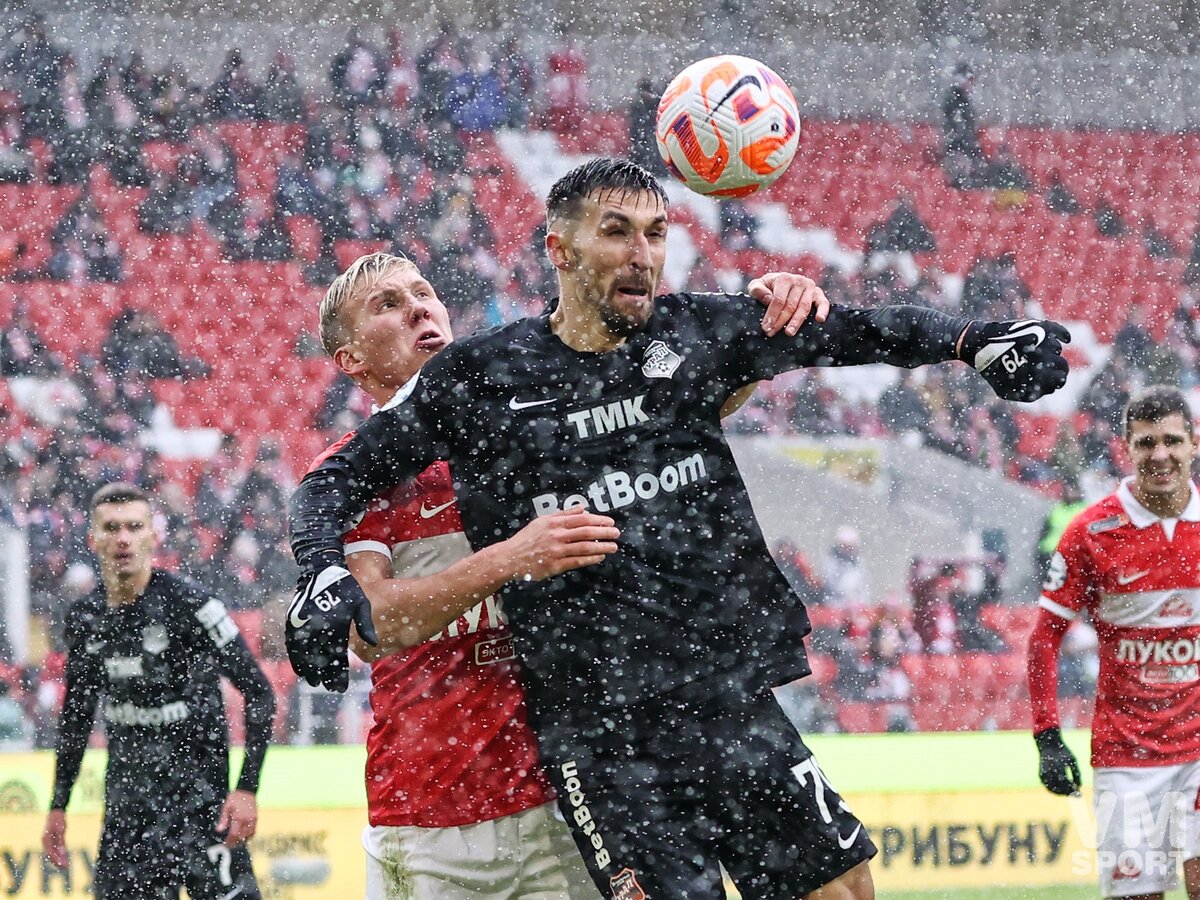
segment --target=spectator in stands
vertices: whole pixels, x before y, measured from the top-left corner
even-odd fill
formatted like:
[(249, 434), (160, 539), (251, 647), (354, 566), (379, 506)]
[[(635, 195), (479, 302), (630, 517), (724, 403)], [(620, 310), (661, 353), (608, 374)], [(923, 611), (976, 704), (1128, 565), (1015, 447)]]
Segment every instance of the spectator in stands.
[(993, 272), (998, 287), (1000, 298), (999, 310), (1006, 311), (1011, 317), (1018, 318), (1028, 315), (1026, 308), (1033, 295), (1019, 273), (1015, 252), (1007, 251), (996, 257)]
[(964, 279), (961, 295), (961, 314), (973, 318), (981, 318), (991, 316), (993, 311), (999, 309), (1002, 304), (1002, 290), (996, 275), (994, 259), (982, 255), (971, 266)]
[(1160, 259), (1172, 259), (1179, 256), (1179, 248), (1169, 236), (1158, 228), (1152, 216), (1146, 215), (1143, 226), (1143, 242), (1147, 253), (1150, 257)]
[(220, 74), (210, 89), (206, 106), (217, 120), (249, 121), (262, 119), (260, 91), (247, 74), (240, 49), (228, 50)]
[(965, 426), (961, 443), (963, 460), (979, 467), (997, 473), (1002, 473), (1006, 457), (1004, 443), (987, 408), (977, 406), (965, 411)]
[(319, 218), (322, 210), (323, 204), (313, 176), (298, 153), (288, 152), (281, 159), (277, 170), (274, 200), (276, 208), (286, 215), (302, 216)]
[(889, 431), (898, 435), (913, 435), (919, 442), (921, 434), (929, 424), (930, 412), (915, 383), (915, 377), (911, 370), (901, 370), (898, 379), (881, 393), (878, 402), (879, 416)]
[(1129, 365), (1138, 370), (1145, 370), (1149, 364), (1156, 345), (1146, 326), (1146, 312), (1140, 305), (1135, 303), (1128, 306), (1125, 321), (1114, 337), (1112, 344), (1112, 353), (1121, 357)]
[(1053, 212), (1064, 214), (1075, 214), (1081, 210), (1081, 205), (1078, 200), (1063, 181), (1061, 173), (1058, 169), (1053, 169), (1050, 174), (1048, 188), (1046, 196), (1046, 207)]
[(954, 563), (919, 558), (914, 560), (910, 570), (910, 590), (913, 601), (913, 624), (926, 653), (941, 654), (954, 653), (958, 647), (958, 626), (952, 596), (957, 586), (958, 574)]
[(1043, 579), (1048, 570), (1048, 563), (1058, 545), (1058, 541), (1067, 526), (1086, 506), (1078, 480), (1072, 476), (1062, 478), (1062, 495), (1053, 505), (1043, 521), (1036, 547), (1036, 569), (1039, 579)]
[(503, 125), (507, 114), (506, 103), (499, 78), (493, 66), (490, 54), (480, 48), (471, 52), (467, 68), (452, 79), (445, 100), (447, 115), (457, 131), (471, 133), (488, 133)]
[(917, 211), (914, 199), (908, 194), (902, 194), (897, 200), (892, 212), (884, 222), (880, 245), (876, 249), (881, 252), (916, 253), (936, 252), (936, 241), (932, 232)]
[(1097, 229), (1102, 236), (1115, 238), (1123, 235), (1127, 229), (1123, 218), (1118, 210), (1107, 197), (1101, 197), (1094, 211), (1094, 218)]
[(116, 242), (109, 238), (108, 229), (86, 190), (60, 220), (50, 235), (50, 244), (53, 248), (47, 268), (47, 275), (55, 281), (66, 281), (76, 284), (86, 281), (120, 282), (122, 275), (122, 254)]
[(203, 111), (204, 98), (201, 89), (189, 81), (187, 75), (178, 64), (168, 63), (165, 69), (155, 80), (155, 87), (150, 103), (150, 110), (146, 133), (147, 140), (181, 143), (186, 140), (191, 128), (200, 121)]
[(526, 123), (529, 113), (529, 102), (534, 93), (534, 83), (533, 68), (521, 51), (518, 40), (514, 37), (509, 37), (501, 47), (496, 62), (496, 71), (505, 99), (506, 109), (505, 126), (512, 128), (520, 128)]
[(1079, 411), (1089, 413), (1108, 422), (1113, 435), (1123, 433), (1122, 416), (1131, 392), (1130, 360), (1122, 354), (1111, 353), (1108, 359), (1095, 375), (1081, 397), (1078, 406)]
[(954, 67), (953, 82), (944, 94), (942, 103), (943, 125), (943, 164), (950, 186), (962, 189), (982, 187), (986, 174), (986, 162), (978, 138), (977, 118), (971, 94), (975, 84), (975, 71), (969, 63), (961, 62)]
[(264, 120), (276, 122), (297, 123), (302, 122), (304, 115), (304, 99), (295, 74), (295, 63), (291, 56), (281, 50), (276, 53), (263, 83), (259, 105), (261, 116)]
[(139, 375), (143, 378), (180, 378), (203, 377), (208, 374), (208, 367), (198, 359), (184, 358), (174, 338), (162, 327), (154, 313), (148, 310), (125, 309), (114, 319), (102, 348), (102, 361), (105, 367), (115, 378), (123, 379), (132, 375)]
[(9, 52), (3, 61), (3, 69), (12, 88), (19, 92), (24, 118), (24, 133), (31, 137), (49, 137), (55, 133), (62, 119), (61, 82), (65, 65), (65, 52), (51, 42), (47, 35), (44, 16), (33, 12), (24, 22), (14, 38)]
[(461, 140), (448, 121), (441, 119), (430, 123), (419, 138), (423, 162), (433, 173), (453, 177), (461, 174), (466, 158), (466, 150)]
[(906, 652), (905, 641), (900, 631), (890, 621), (879, 621), (872, 627), (869, 639), (869, 656), (872, 674), (863, 699), (885, 703), (887, 716), (885, 728), (889, 732), (909, 732), (917, 730), (910, 703), (912, 696), (912, 684), (901, 664), (902, 654)]
[(756, 248), (757, 220), (743, 202), (734, 198), (717, 202), (719, 218), (719, 235), (724, 248), (734, 251)]
[(833, 655), (838, 669), (833, 681), (833, 686), (840, 699), (851, 702), (860, 702), (868, 699), (868, 691), (874, 681), (875, 673), (874, 661), (872, 657), (871, 636), (869, 629), (863, 622), (848, 618), (843, 624), (841, 638), (834, 644)]
[(0, 679), (0, 750), (10, 751), (31, 749), (33, 745), (33, 727), (20, 703), (12, 695), (12, 688), (7, 680)]
[(385, 94), (381, 107), (409, 111), (413, 104), (419, 87), (419, 79), (415, 64), (405, 45), (403, 28), (393, 27), (387, 31), (386, 68), (386, 79)]
[(361, 35), (357, 27), (349, 32), (347, 47), (334, 57), (329, 74), (329, 82), (337, 100), (345, 110), (352, 112), (359, 106), (374, 106), (378, 104), (386, 86), (387, 68), (381, 55)]
[(188, 232), (192, 225), (191, 211), (192, 189), (177, 174), (173, 175), (157, 171), (152, 177), (149, 192), (138, 208), (138, 224), (141, 231), (148, 235), (183, 234)]
[(256, 196), (243, 206), (244, 211), (237, 229), (236, 238), (226, 245), (230, 259), (248, 259), (264, 262), (286, 261), (293, 258), (293, 248), (282, 211)]
[(46, 377), (61, 372), (62, 365), (57, 355), (49, 351), (38, 335), (35, 327), (29, 316), (27, 304), (18, 298), (14, 305), (10, 322), (0, 333), (0, 377)]
[(546, 78), (544, 89), (547, 100), (544, 118), (545, 125), (552, 130), (564, 133), (576, 129), (588, 111), (590, 103), (586, 85), (587, 61), (575, 39), (570, 37), (549, 53), (546, 64)]
[(95, 159), (107, 168), (116, 182), (122, 186), (140, 187), (148, 183), (147, 173), (141, 154), (143, 119), (135, 99), (128, 92), (126, 81), (116, 59), (110, 56), (103, 61), (84, 94), (92, 135), (92, 142), (96, 151)]
[(868, 573), (861, 554), (861, 543), (858, 530), (848, 525), (837, 528), (834, 542), (824, 557), (821, 567), (821, 575), (825, 590), (826, 603), (831, 606), (844, 607), (870, 604), (871, 598)]
[(996, 191), (995, 203), (998, 210), (1023, 207), (1033, 186), (1032, 180), (1016, 158), (1009, 146), (1001, 143), (997, 148), (987, 167), (987, 185)]
[(0, 91), (0, 183), (27, 184), (32, 177), (34, 167), (33, 158), (27, 147), (20, 106), (16, 95), (8, 90)]
[(233, 507), (239, 496), (243, 480), (240, 454), (237, 440), (232, 434), (223, 434), (216, 454), (205, 462), (197, 479), (194, 506), (196, 521), (204, 527), (217, 532), (223, 532), (233, 517)]
[(66, 58), (62, 84), (63, 119), (60, 128), (52, 139), (53, 154), (47, 173), (47, 180), (53, 184), (80, 184), (86, 180), (95, 155), (92, 123), (77, 65), (69, 54)]
[(180, 164), (182, 172), (187, 172), (187, 181), (195, 185), (192, 197), (191, 215), (197, 219), (207, 219), (216, 204), (233, 196), (237, 188), (237, 162), (235, 154), (229, 144), (221, 138), (211, 126), (201, 125), (193, 131), (188, 153)]
[[(630, 151), (629, 158), (651, 172), (658, 174), (663, 174), (663, 165), (657, 146), (655, 135), (657, 112), (661, 91), (656, 90), (650, 78), (644, 77), (637, 82), (634, 95), (628, 107), (628, 123), (630, 139)], [(722, 231), (725, 223), (722, 219)], [(725, 204), (721, 204), (722, 210)]]

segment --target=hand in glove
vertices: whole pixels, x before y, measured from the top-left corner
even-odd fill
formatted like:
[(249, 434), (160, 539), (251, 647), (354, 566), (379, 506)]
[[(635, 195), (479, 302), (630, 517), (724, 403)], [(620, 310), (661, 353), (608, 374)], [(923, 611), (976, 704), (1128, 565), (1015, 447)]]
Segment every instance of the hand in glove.
[(1064, 385), (1069, 371), (1068, 363), (1062, 354), (1062, 345), (1070, 341), (1070, 332), (1061, 324), (1045, 320), (1023, 320), (1006, 322), (972, 321), (961, 335), (958, 357), (979, 371), (1001, 398), (1028, 402), (1055, 391)]
[(324, 566), (301, 577), (286, 618), (286, 649), (294, 670), (312, 686), (323, 685), (330, 690), (344, 692), (349, 684), (348, 648), (350, 622), (354, 622), (362, 639), (373, 646), (378, 643), (372, 621), (370, 602), (341, 560), (326, 559)]
[(1078, 793), (1081, 783), (1081, 772), (1075, 756), (1065, 744), (1059, 728), (1050, 728), (1039, 732), (1034, 735), (1039, 754), (1039, 776), (1042, 783), (1050, 792), (1061, 795), (1073, 795)]

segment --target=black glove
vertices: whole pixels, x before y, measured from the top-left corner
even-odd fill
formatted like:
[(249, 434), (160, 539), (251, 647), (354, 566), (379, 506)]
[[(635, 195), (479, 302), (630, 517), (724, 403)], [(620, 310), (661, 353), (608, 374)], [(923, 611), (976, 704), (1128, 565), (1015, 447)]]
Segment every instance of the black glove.
[(369, 600), (339, 558), (310, 574), (302, 575), (286, 618), (286, 649), (294, 671), (312, 686), (323, 685), (330, 690), (344, 692), (349, 684), (348, 644), (350, 623), (354, 622), (362, 639), (373, 646), (378, 643), (373, 625)]
[(1061, 795), (1072, 795), (1078, 793), (1081, 783), (1081, 772), (1075, 756), (1065, 744), (1059, 728), (1049, 728), (1034, 734), (1034, 738), (1039, 752), (1039, 776), (1042, 783), (1050, 792)]
[(1068, 363), (1062, 354), (1062, 345), (1071, 341), (1070, 332), (1061, 324), (1045, 320), (1023, 320), (1006, 322), (972, 321), (962, 335), (959, 357), (980, 372), (1001, 399), (1030, 402), (1055, 391), (1064, 385), (1069, 371)]

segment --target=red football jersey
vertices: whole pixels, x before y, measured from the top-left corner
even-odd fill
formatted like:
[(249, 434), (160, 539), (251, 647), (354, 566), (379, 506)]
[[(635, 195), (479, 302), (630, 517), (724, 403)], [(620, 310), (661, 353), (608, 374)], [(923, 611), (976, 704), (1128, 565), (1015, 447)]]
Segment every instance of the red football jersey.
[(1200, 759), (1200, 729), (1195, 726), (1200, 706), (1200, 495), (1193, 484), (1191, 501), (1179, 519), (1160, 519), (1135, 500), (1126, 481), (1116, 492), (1085, 510), (1066, 529), (1050, 565), (1040, 604), (1045, 610), (1070, 619), (1087, 609), (1098, 635), (1100, 666), (1092, 734), (1092, 765), (1104, 767), (1173, 765)]
[[(448, 827), (482, 822), (538, 806), (553, 798), (552, 790), (541, 769), (534, 736), (527, 723), (519, 666), (500, 599), (492, 595), (459, 618), (439, 635), (411, 649), (393, 652), (372, 664), (371, 703), (375, 718), (367, 739), (366, 777), (370, 824), (374, 825)], [(390, 557), (396, 577), (409, 578), (432, 575), (472, 552), (461, 525), (448, 465), (439, 461), (414, 480), (373, 501), (363, 518), (344, 535), (345, 553), (378, 552)]]

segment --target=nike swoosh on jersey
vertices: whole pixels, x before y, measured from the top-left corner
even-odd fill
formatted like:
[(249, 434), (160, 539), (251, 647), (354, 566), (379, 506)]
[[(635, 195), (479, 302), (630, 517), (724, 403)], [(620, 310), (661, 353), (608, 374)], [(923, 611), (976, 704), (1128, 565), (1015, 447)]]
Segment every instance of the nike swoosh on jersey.
[(1149, 574), (1151, 570), (1146, 570), (1129, 575), (1120, 575), (1116, 578), (1118, 585), (1125, 586), (1144, 577)]
[(509, 408), (514, 411), (518, 411), (528, 408), (551, 404), (557, 402), (557, 398), (535, 401), (520, 401), (514, 395), (509, 402)]
[(426, 519), (431, 518), (454, 504), (457, 501), (453, 499), (444, 504), (431, 508), (426, 507), (423, 502), (420, 509), (420, 516)]
[(861, 830), (862, 827), (861, 822), (848, 836), (844, 838), (839, 834), (837, 839), (839, 847), (843, 850), (846, 850), (850, 848)]

